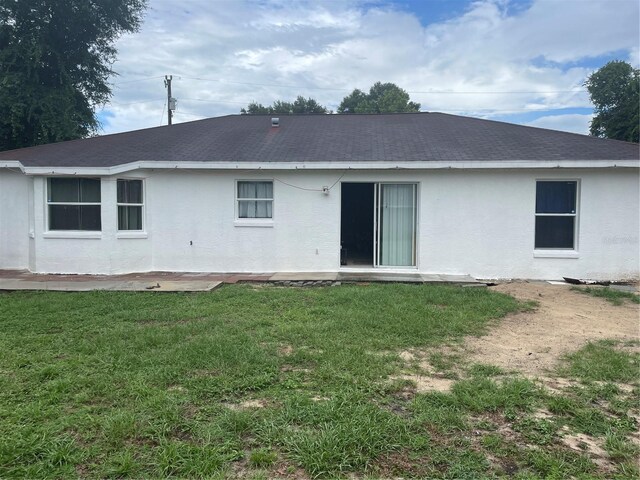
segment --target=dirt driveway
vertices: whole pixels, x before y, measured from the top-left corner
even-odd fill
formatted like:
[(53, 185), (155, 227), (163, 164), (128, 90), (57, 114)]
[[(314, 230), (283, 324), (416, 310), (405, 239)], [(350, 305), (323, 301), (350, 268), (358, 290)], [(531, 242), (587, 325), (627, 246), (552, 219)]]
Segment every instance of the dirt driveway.
[(564, 354), (577, 350), (590, 341), (604, 339), (638, 340), (640, 336), (640, 305), (629, 302), (617, 307), (604, 299), (574, 291), (567, 285), (553, 285), (543, 282), (513, 282), (490, 287), (492, 290), (509, 294), (520, 300), (536, 300), (540, 306), (533, 311), (514, 314), (503, 319), (483, 337), (469, 337), (465, 342), (465, 348), (469, 353), (471, 361), (495, 365), (507, 370), (516, 370), (529, 377), (542, 376), (556, 365)]

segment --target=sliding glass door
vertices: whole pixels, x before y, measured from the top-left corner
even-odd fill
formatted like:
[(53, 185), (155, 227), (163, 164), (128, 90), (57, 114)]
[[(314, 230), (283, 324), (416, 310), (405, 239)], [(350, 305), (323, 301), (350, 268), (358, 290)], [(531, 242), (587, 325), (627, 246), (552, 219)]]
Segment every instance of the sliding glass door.
[(416, 266), (416, 204), (417, 188), (416, 184), (402, 184), (378, 183), (375, 189), (375, 222), (374, 231), (376, 247), (375, 252), (375, 266), (395, 267)]

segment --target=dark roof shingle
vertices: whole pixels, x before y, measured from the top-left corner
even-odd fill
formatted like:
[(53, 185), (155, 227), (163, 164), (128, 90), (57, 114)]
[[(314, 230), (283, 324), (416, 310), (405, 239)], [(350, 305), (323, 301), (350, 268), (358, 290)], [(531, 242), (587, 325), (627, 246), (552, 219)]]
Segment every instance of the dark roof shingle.
[(19, 160), (24, 166), (81, 167), (109, 167), (138, 161), (247, 162), (337, 162), (450, 161), (557, 160), (638, 160), (640, 152), (637, 144), (487, 120), (437, 113), (362, 115), (280, 115), (280, 127), (272, 129), (269, 115), (234, 115), (53, 144), (10, 151), (0, 152), (0, 160)]

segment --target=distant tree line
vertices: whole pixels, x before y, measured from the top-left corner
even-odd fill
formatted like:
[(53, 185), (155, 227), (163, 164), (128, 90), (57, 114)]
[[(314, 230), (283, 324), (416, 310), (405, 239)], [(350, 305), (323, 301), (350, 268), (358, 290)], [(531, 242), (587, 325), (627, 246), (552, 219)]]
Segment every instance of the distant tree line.
[[(376, 82), (369, 90), (369, 94), (357, 89), (343, 98), (337, 110), (338, 114), (367, 113), (389, 113), (420, 112), (420, 104), (410, 101), (409, 94), (403, 89), (392, 83), (386, 83)], [(240, 109), (242, 114), (292, 114), (333, 113), (326, 107), (318, 103), (315, 99), (299, 96), (292, 102), (278, 100), (268, 107), (258, 103), (251, 103), (245, 108)]]
[(293, 114), (316, 113), (322, 114), (331, 112), (326, 107), (321, 105), (314, 98), (305, 98), (302, 96), (298, 96), (295, 101), (291, 102), (277, 100), (272, 105), (266, 106), (259, 103), (252, 102), (245, 108), (240, 109), (242, 114)]

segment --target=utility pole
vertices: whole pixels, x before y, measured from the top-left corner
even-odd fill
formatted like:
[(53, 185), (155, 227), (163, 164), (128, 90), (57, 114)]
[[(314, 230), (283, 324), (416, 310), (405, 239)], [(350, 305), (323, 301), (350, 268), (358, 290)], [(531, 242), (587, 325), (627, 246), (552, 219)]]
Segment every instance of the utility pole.
[(164, 83), (167, 90), (167, 103), (168, 121), (168, 125), (172, 125), (173, 112), (176, 108), (176, 99), (172, 97), (171, 86), (172, 79), (172, 75), (165, 75)]

